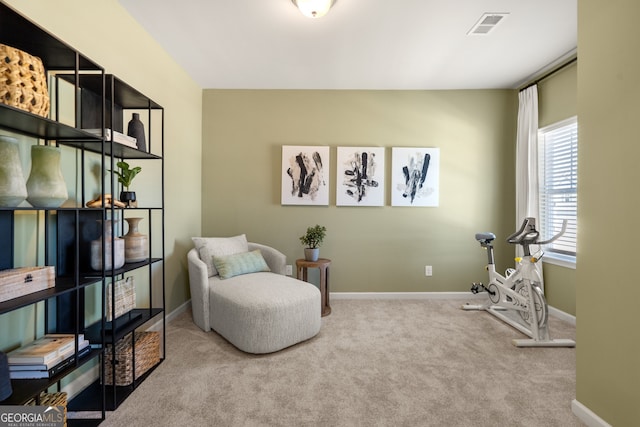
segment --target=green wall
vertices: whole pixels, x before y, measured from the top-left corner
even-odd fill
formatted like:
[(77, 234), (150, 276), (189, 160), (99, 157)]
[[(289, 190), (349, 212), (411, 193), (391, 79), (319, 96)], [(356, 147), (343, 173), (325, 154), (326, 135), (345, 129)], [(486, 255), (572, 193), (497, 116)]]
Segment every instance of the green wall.
[(565, 67), (538, 83), (539, 111), (539, 127), (542, 128), (563, 120), (577, 115), (577, 89), (578, 67), (577, 62), (573, 62), (572, 64)]
[[(114, 74), (165, 107), (165, 168), (167, 177), (165, 181), (166, 227), (166, 286), (167, 308), (169, 312), (184, 304), (189, 298), (186, 264), (186, 252), (192, 247), (191, 236), (200, 234), (201, 216), (201, 175), (200, 164), (201, 144), (202, 90), (115, 0), (88, 2), (81, 0), (34, 0), (30, 1), (10, 0), (5, 2), (42, 27), (106, 68), (106, 72)], [(5, 350), (16, 345), (20, 338), (29, 339), (28, 335), (35, 330), (33, 310), (24, 309), (0, 317), (0, 349)], [(143, 173), (135, 180), (136, 191), (143, 197), (157, 194), (161, 183)], [(73, 179), (65, 177), (72, 194), (74, 190)]]
[[(577, 83), (578, 67), (576, 62), (551, 75), (552, 76), (538, 83), (539, 113), (539, 127), (541, 128), (577, 115)], [(545, 295), (548, 303), (557, 309), (575, 316), (576, 312), (576, 273), (574, 269), (545, 262), (543, 271), (545, 284)]]
[(637, 302), (640, 298), (634, 259), (638, 249), (638, 213), (640, 206), (638, 194), (640, 146), (638, 137), (640, 57), (636, 54), (640, 32), (637, 19), (640, 14), (640, 3), (635, 0), (611, 0), (604, 5), (600, 0), (579, 0), (578, 18), (578, 45), (579, 67), (578, 78), (579, 154), (579, 219), (577, 285), (577, 400), (610, 424), (617, 427), (638, 425), (640, 418), (640, 367), (640, 325)]
[[(203, 236), (226, 236), (245, 233), (250, 241), (262, 242), (276, 247), (286, 254), (290, 265), (304, 254), (298, 238), (309, 226), (317, 223), (327, 227), (327, 236), (320, 255), (332, 259), (330, 290), (337, 292), (409, 292), (468, 291), (472, 281), (486, 280), (486, 254), (473, 238), (477, 231), (493, 231), (499, 236), (506, 236), (514, 230), (514, 148), (518, 93), (513, 90), (420, 91), (204, 90), (203, 110)], [(336, 146), (373, 146), (386, 148), (386, 205), (382, 207), (335, 207)], [(280, 206), (281, 149), (282, 145), (321, 145), (330, 147), (330, 202), (328, 207), (298, 206)], [(391, 149), (395, 147), (440, 147), (440, 206), (436, 208), (390, 207), (390, 181)], [(497, 249), (499, 265), (511, 264), (513, 250), (500, 242)], [(433, 277), (424, 277), (425, 265), (433, 265)]]
[[(517, 99), (515, 91), (355, 91), (202, 91), (114, 0), (88, 2), (81, 0), (7, 0), (9, 4), (166, 107), (167, 298), (170, 311), (188, 299), (185, 255), (192, 236), (246, 233), (250, 239), (274, 245), (287, 254), (290, 263), (303, 254), (297, 238), (309, 224), (326, 224), (329, 232), (322, 254), (333, 259), (332, 291), (467, 291), (471, 281), (484, 279), (484, 253), (473, 240), (474, 232), (488, 229), (505, 236), (514, 228), (513, 164)], [(615, 426), (633, 425), (640, 418), (637, 361), (640, 352), (634, 303), (640, 288), (631, 280), (638, 206), (634, 190), (640, 169), (635, 164), (639, 148), (635, 123), (639, 114), (637, 77), (640, 73), (640, 60), (633, 55), (640, 32), (635, 22), (640, 6), (635, 0), (612, 0), (605, 9), (598, 0), (579, 0), (579, 57), (577, 110), (580, 120), (579, 260), (576, 270), (547, 265), (545, 273), (549, 303), (565, 311), (578, 314), (576, 399)], [(330, 207), (280, 207), (280, 151), (282, 145), (329, 145), (334, 164), (336, 146), (386, 146), (388, 166), (392, 146), (436, 146), (441, 148), (441, 205), (437, 208), (393, 208), (388, 205), (377, 208), (335, 207), (335, 188), (330, 191)], [(572, 96), (564, 95), (549, 105), (545, 100), (554, 84), (567, 88), (554, 78), (541, 82), (541, 126), (571, 110)], [(17, 312), (0, 320), (11, 324), (11, 329), (33, 330), (33, 320)], [(504, 245), (498, 247), (500, 265), (510, 263), (512, 250)], [(434, 277), (423, 277), (425, 264), (434, 265)], [(238, 174), (237, 163), (248, 166), (249, 173)], [(571, 295), (576, 293), (575, 310), (571, 309)], [(330, 173), (335, 184), (335, 163)], [(376, 233), (363, 237), (372, 228)]]

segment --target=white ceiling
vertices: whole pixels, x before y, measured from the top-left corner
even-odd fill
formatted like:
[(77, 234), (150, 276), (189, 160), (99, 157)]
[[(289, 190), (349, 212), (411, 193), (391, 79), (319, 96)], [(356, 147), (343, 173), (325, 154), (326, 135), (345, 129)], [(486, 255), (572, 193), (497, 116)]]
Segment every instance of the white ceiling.
[[(577, 43), (577, 0), (339, 0), (324, 18), (314, 19), (305, 18), (289, 0), (118, 0), (128, 11), (203, 88), (242, 89), (455, 89), (516, 88), (552, 64), (575, 54)], [(487, 35), (466, 35), (486, 12), (510, 14)]]

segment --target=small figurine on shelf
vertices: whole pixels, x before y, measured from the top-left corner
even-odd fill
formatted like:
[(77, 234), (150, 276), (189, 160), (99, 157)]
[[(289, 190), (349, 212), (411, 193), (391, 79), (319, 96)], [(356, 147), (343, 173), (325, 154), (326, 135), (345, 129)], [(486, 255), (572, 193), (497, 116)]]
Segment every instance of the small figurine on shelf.
[(134, 191), (129, 191), (132, 181), (138, 173), (142, 170), (140, 166), (138, 166), (131, 168), (127, 162), (123, 161), (119, 161), (117, 165), (120, 169), (120, 171), (113, 171), (118, 177), (118, 181), (125, 187), (125, 191), (120, 192), (120, 201), (125, 203), (126, 207), (137, 207), (136, 194)]

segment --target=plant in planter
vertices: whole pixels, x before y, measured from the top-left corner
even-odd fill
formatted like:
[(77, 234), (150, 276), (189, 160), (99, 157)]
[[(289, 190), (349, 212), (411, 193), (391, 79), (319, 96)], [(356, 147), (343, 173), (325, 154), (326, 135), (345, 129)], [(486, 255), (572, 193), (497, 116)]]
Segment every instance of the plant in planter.
[(305, 245), (305, 259), (308, 261), (317, 261), (319, 256), (319, 249), (326, 235), (326, 227), (318, 225), (312, 227), (308, 227), (306, 233), (298, 239)]
[(127, 207), (136, 207), (136, 195), (134, 191), (130, 191), (129, 188), (133, 180), (137, 174), (141, 172), (142, 168), (138, 166), (131, 168), (127, 162), (123, 161), (119, 161), (117, 165), (120, 171), (113, 171), (118, 177), (118, 181), (122, 184), (125, 190), (120, 193), (120, 201), (124, 202)]

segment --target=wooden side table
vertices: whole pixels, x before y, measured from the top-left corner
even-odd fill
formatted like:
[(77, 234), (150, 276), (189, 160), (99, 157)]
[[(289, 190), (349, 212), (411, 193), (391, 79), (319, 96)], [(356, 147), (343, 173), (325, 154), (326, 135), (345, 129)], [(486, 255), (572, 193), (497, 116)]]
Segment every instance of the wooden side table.
[(316, 261), (308, 261), (304, 259), (300, 259), (296, 260), (297, 274), (297, 278), (301, 280), (308, 281), (308, 268), (318, 268), (320, 272), (320, 284), (319, 284), (321, 295), (321, 314), (323, 317), (329, 315), (331, 312), (331, 308), (329, 304), (329, 267), (332, 261), (328, 259), (320, 258)]

